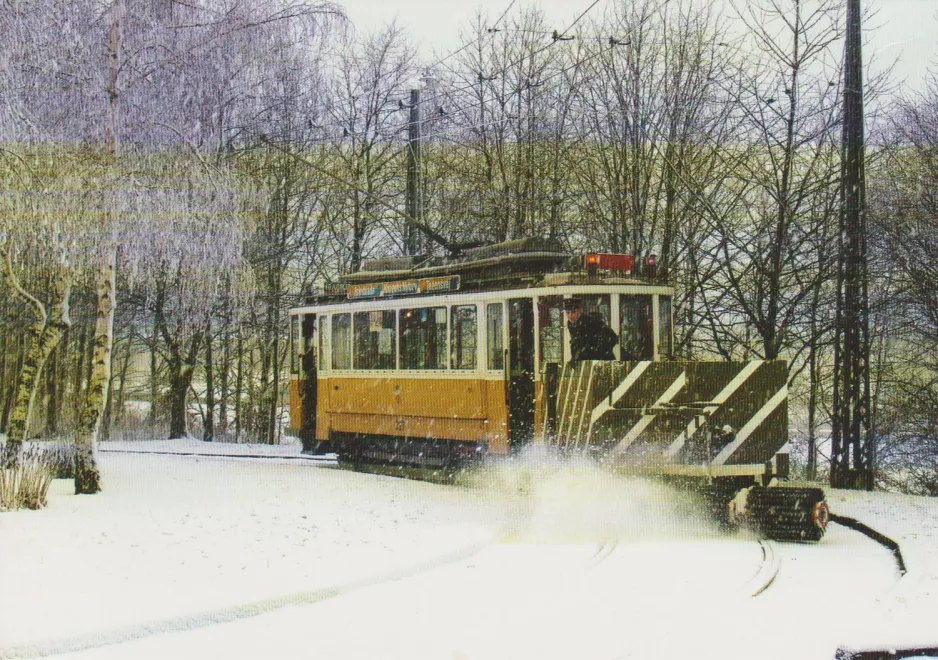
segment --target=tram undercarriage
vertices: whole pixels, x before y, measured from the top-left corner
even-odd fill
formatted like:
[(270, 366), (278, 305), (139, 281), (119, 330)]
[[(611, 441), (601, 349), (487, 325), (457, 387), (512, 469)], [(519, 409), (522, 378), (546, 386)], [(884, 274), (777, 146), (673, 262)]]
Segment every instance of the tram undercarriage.
[(476, 442), (427, 438), (419, 438), (389, 435), (371, 435), (343, 432), (336, 432), (331, 434), (330, 444), (342, 464), (358, 469), (367, 465), (379, 464), (439, 470), (450, 472), (479, 465), (485, 457), (485, 447)]

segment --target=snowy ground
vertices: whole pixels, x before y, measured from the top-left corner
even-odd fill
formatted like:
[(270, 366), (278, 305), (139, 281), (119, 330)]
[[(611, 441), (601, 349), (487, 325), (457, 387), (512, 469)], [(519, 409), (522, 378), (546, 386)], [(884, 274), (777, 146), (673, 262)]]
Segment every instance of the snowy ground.
[[(750, 537), (724, 537), (695, 515), (694, 503), (655, 484), (616, 477), (581, 466), (547, 470), (531, 461), (485, 473), (475, 488), (458, 488), (336, 469), (328, 463), (300, 459), (298, 445), (266, 447), (183, 441), (107, 443), (100, 454), (105, 490), (97, 496), (74, 496), (69, 481), (54, 481), (47, 510), (0, 514), (0, 658), (49, 655), (86, 660), (129, 658), (542, 658), (833, 658), (836, 648), (897, 648), (938, 645), (938, 499), (830, 490), (828, 498), (834, 512), (856, 518), (900, 542), (910, 572), (901, 579), (889, 552), (858, 533), (834, 525), (819, 545), (760, 544)], [(185, 456), (147, 452), (274, 454), (272, 459)]]

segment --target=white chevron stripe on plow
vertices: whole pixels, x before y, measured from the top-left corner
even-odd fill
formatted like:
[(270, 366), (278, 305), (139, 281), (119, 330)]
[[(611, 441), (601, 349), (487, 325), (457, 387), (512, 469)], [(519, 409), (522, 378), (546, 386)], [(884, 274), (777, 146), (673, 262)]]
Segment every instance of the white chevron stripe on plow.
[(594, 423), (603, 415), (614, 407), (615, 404), (619, 401), (641, 376), (651, 364), (651, 361), (642, 361), (637, 364), (626, 376), (623, 380), (613, 391), (610, 395), (596, 406), (591, 413), (587, 435), (586, 443), (589, 444)]
[[(655, 418), (657, 414), (646, 414), (632, 427), (626, 435), (616, 446), (614, 451), (622, 452), (632, 444)], [(682, 372), (678, 377), (666, 391), (655, 403), (653, 407), (661, 406), (671, 401), (686, 384), (687, 380), (686, 376), (686, 372)]]
[[(719, 408), (764, 362), (763, 360), (752, 360), (712, 399), (712, 405), (704, 406), (703, 415), (709, 416)], [(689, 438), (693, 435), (699, 427), (697, 416), (689, 422), (687, 428), (680, 433), (675, 440), (664, 453), (666, 458), (673, 458), (681, 449)]]
[(713, 466), (720, 466), (724, 465), (726, 461), (748, 438), (775, 410), (779, 405), (787, 399), (787, 386), (783, 386), (737, 433), (733, 441), (723, 448), (714, 459), (712, 463)]
[[(579, 423), (577, 424), (576, 435), (576, 447), (579, 447), (582, 429), (586, 416), (587, 403), (590, 397), (595, 369), (597, 363), (593, 360), (590, 365), (586, 389), (583, 396), (583, 405), (581, 406)], [(589, 442), (589, 434), (587, 434), (586, 442), (587, 446)], [(591, 430), (591, 423), (588, 429)]]

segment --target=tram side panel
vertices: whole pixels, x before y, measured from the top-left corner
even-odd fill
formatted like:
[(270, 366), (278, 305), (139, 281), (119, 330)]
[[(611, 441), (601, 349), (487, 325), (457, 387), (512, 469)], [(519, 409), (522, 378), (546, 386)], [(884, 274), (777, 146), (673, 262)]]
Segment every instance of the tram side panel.
[[(489, 453), (507, 453), (507, 442), (504, 382), (496, 380), (434, 377), (409, 378), (397, 376), (345, 377), (335, 375), (320, 380), (318, 407), (317, 439), (325, 440), (340, 436), (364, 449), (371, 443), (408, 440), (465, 443), (474, 449), (478, 445), (484, 446)], [(419, 444), (413, 448), (419, 452)]]

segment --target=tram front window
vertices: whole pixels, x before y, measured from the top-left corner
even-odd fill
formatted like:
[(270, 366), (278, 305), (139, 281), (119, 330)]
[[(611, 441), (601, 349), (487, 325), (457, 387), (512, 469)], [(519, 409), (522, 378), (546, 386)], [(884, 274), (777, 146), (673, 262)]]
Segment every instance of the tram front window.
[(538, 337), (540, 344), (541, 370), (549, 363), (561, 363), (563, 345), (562, 338), (563, 316), (563, 298), (559, 296), (544, 297), (539, 300), (537, 309), (538, 313)]
[(394, 369), (396, 365), (396, 328), (394, 311), (382, 310), (360, 312), (354, 313), (355, 357), (355, 369)]
[(451, 369), (471, 370), (476, 368), (477, 334), (476, 306), (472, 305), (452, 306), (451, 311)]
[(648, 295), (623, 295), (620, 299), (620, 353), (622, 361), (645, 360), (651, 360), (653, 356), (652, 330), (651, 326), (652, 314), (652, 298)]
[(666, 296), (659, 296), (659, 354), (664, 357), (672, 357), (673, 351), (672, 339), (673, 335), (672, 326), (672, 321), (671, 298)]
[(430, 307), (400, 310), (400, 348), (402, 369), (446, 369), (446, 307)]

